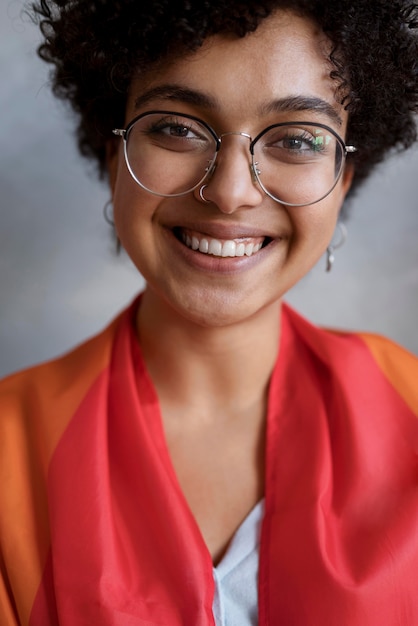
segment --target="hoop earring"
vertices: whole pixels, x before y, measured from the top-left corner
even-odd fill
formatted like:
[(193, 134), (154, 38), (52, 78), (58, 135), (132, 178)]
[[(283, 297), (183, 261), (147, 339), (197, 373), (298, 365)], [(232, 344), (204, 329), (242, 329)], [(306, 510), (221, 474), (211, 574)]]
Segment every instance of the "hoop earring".
[(114, 228), (115, 224), (114, 225), (113, 210), (113, 205), (112, 200), (108, 200), (110, 201), (107, 201), (103, 208), (103, 215), (106, 222), (113, 228)]
[(103, 208), (103, 215), (106, 222), (110, 225), (112, 229), (112, 233), (114, 237), (115, 243), (116, 254), (120, 254), (122, 248), (120, 240), (116, 232), (114, 220), (113, 215), (113, 206), (112, 199), (106, 202)]
[(205, 184), (201, 186), (199, 190), (199, 196), (202, 202), (206, 203), (210, 203), (210, 201), (205, 198), (203, 194), (204, 190), (205, 189), (206, 189), (208, 185), (206, 184)]
[(331, 272), (335, 259), (334, 251), (339, 248), (345, 243), (347, 236), (347, 230), (343, 222), (338, 222), (336, 227), (339, 231), (340, 235), (336, 242), (334, 244), (335, 234), (326, 251), (326, 272)]

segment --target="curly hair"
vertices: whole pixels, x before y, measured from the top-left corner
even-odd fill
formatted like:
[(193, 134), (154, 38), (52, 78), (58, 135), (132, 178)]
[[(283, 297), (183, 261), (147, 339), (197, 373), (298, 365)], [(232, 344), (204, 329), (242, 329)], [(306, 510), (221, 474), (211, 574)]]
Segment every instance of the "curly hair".
[(97, 161), (99, 174), (104, 177), (106, 173), (106, 149), (111, 129), (123, 125), (128, 88), (134, 75), (151, 68), (171, 55), (183, 55), (197, 50), (208, 36), (220, 33), (232, 33), (241, 38), (253, 30), (277, 8), (289, 9), (315, 20), (332, 42), (332, 50), (330, 54), (331, 76), (336, 81), (336, 94), (349, 112), (347, 142), (357, 146), (352, 191), (390, 151), (406, 149), (417, 140), (416, 114), (418, 109), (418, 5), (407, 0), (340, 0), (336, 3), (319, 0), (228, 0), (150, 0), (143, 2), (132, 0), (39, 0), (31, 5), (33, 14), (40, 22), (44, 40), (39, 49), (42, 59), (53, 64), (52, 83), (54, 95), (70, 103), (78, 118), (77, 136), (80, 153)]

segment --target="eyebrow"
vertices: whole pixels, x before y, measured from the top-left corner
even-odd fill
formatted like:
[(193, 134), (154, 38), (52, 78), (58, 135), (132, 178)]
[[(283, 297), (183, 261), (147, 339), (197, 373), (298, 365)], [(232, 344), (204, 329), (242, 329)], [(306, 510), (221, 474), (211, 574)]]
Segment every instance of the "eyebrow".
[(282, 98), (274, 100), (263, 107), (263, 112), (268, 113), (275, 112), (279, 113), (286, 112), (311, 112), (320, 113), (326, 116), (333, 122), (342, 127), (342, 119), (334, 107), (327, 101), (317, 97), (311, 96), (289, 96), (291, 97)]
[(216, 99), (202, 92), (193, 90), (173, 84), (163, 84), (146, 91), (135, 99), (134, 106), (136, 110), (156, 99), (162, 99), (170, 101), (177, 101), (209, 109), (214, 109), (217, 107), (217, 103)]
[[(213, 110), (219, 107), (217, 99), (203, 92), (190, 89), (174, 84), (164, 84), (152, 88), (146, 91), (137, 97), (134, 102), (135, 111), (148, 104), (154, 100), (159, 99), (184, 103), (189, 104), (210, 110)], [(312, 112), (319, 113), (325, 116), (332, 122), (342, 127), (342, 119), (334, 107), (327, 101), (315, 96), (302, 96), (298, 95), (275, 99), (267, 103), (261, 107), (260, 114), (279, 113), (306, 112)]]

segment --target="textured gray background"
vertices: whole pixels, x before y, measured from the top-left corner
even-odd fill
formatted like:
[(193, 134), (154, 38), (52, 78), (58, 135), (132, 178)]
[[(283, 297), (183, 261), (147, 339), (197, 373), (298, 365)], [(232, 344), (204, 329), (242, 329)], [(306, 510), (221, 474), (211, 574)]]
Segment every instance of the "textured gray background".
[[(0, 181), (1, 191), (0, 238), (0, 375), (53, 356), (67, 349), (102, 327), (142, 287), (142, 281), (125, 256), (115, 257), (109, 229), (102, 216), (102, 208), (109, 196), (105, 186), (97, 182), (94, 172), (77, 154), (72, 137), (71, 118), (63, 103), (55, 102), (48, 90), (47, 68), (36, 58), (37, 29), (21, 16), (22, 1), (0, 0)], [(345, 247), (337, 252), (336, 266), (331, 274), (324, 273), (325, 259), (289, 294), (288, 300), (313, 321), (336, 327), (371, 330), (388, 335), (418, 354), (418, 199), (418, 151), (396, 158), (380, 169), (356, 199), (348, 225), (349, 237)]]

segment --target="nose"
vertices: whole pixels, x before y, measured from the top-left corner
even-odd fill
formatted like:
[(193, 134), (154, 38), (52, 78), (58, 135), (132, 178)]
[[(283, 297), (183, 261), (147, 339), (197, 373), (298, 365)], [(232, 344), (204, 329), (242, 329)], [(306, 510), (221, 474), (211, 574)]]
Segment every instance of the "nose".
[(218, 152), (213, 171), (205, 182), (206, 186), (204, 196), (206, 200), (216, 205), (221, 212), (229, 214), (243, 208), (251, 208), (260, 204), (264, 195), (262, 190), (254, 178), (248, 143), (252, 139), (248, 134), (240, 132), (228, 132), (220, 136), (221, 146)]

